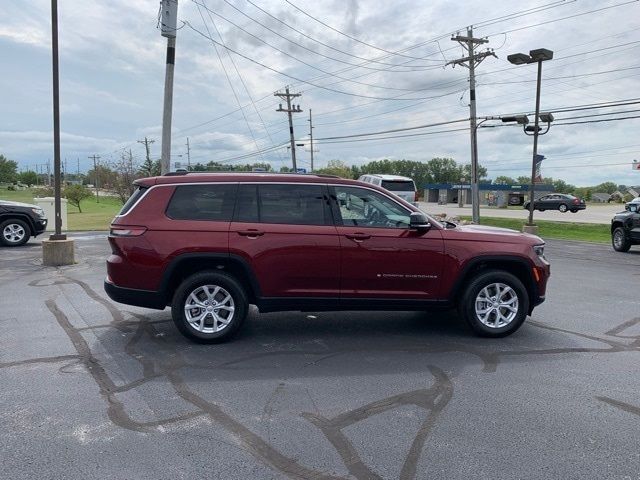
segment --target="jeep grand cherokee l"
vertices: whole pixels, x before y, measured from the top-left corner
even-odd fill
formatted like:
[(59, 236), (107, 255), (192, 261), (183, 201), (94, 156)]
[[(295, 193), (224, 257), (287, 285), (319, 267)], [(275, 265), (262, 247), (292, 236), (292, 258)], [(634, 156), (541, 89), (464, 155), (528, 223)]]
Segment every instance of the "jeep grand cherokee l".
[[(112, 223), (109, 237), (112, 253), (108, 258), (105, 291), (115, 302), (160, 309), (170, 305), (174, 322), (183, 335), (200, 342), (217, 342), (228, 338), (239, 329), (252, 303), (261, 311), (420, 310), (455, 307), (477, 334), (494, 337), (505, 336), (517, 330), (534, 307), (544, 301), (550, 266), (543, 256), (544, 242), (538, 237), (510, 230), (478, 226), (442, 225), (407, 202), (379, 186), (323, 175), (238, 174), (189, 173), (136, 180), (137, 189)], [(373, 208), (351, 211), (338, 199), (351, 195)]]

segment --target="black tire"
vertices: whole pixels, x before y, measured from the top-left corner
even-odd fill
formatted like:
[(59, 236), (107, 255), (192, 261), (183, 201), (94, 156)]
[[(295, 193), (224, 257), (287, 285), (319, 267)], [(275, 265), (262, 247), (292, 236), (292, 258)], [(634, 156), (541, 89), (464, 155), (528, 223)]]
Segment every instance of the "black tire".
[(618, 226), (612, 233), (612, 245), (615, 251), (622, 252), (626, 252), (630, 250), (631, 244), (630, 240), (627, 237), (623, 228)]
[(567, 205), (565, 204), (560, 204), (558, 208), (559, 211), (563, 213), (566, 213), (568, 209)]
[[(458, 306), (459, 313), (477, 335), (487, 337), (503, 337), (511, 334), (518, 330), (526, 318), (529, 308), (530, 299), (527, 291), (522, 282), (515, 275), (499, 270), (489, 270), (480, 273), (473, 277), (467, 285)], [(481, 320), (476, 312), (476, 300), (481, 301), (479, 296), (486, 294), (482, 291), (486, 288), (489, 294), (497, 292), (492, 286), (497, 284), (508, 287), (510, 290), (503, 290), (506, 299), (505, 303), (516, 304), (514, 315), (507, 323), (501, 326), (497, 319), (498, 311), (501, 315), (509, 307), (499, 306), (497, 310), (491, 306), (487, 307), (492, 311), (488, 312), (485, 321), (490, 324), (490, 317), (493, 312), (494, 323), (498, 326), (489, 326)], [(517, 297), (517, 302), (512, 300)]]
[[(171, 308), (173, 321), (180, 332), (189, 339), (199, 343), (218, 343), (228, 340), (239, 330), (247, 315), (249, 306), (247, 296), (241, 285), (232, 277), (223, 273), (205, 271), (193, 275), (184, 280), (177, 289), (174, 295)], [(196, 306), (190, 298), (192, 293), (203, 305), (208, 302), (207, 307), (211, 307), (200, 325), (204, 328), (201, 332), (194, 326), (190, 322), (185, 311), (189, 300), (194, 307), (189, 311), (194, 312), (193, 316), (199, 316), (205, 314), (205, 310)], [(228, 317), (231, 312), (229, 323), (216, 330)], [(208, 290), (211, 295), (206, 293), (205, 287), (214, 287), (214, 292)], [(229, 294), (230, 301), (223, 302)], [(232, 306), (234, 311), (229, 312)], [(216, 286), (221, 290), (215, 290)], [(213, 316), (214, 312), (219, 315)]]
[(24, 245), (29, 239), (31, 235), (31, 231), (27, 223), (19, 219), (10, 219), (0, 223), (0, 242), (3, 245), (12, 247)]
[(571, 209), (571, 211), (570, 209), (571, 213), (576, 213), (579, 211), (576, 209)]
[(546, 210), (544, 208), (540, 208), (538, 209), (540, 212), (544, 212)]

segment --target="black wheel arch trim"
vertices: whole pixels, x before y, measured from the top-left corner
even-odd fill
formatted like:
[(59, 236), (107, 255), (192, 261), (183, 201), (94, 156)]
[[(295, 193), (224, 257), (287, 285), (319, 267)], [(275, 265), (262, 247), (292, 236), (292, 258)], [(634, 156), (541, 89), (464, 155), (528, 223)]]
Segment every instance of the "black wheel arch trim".
[(185, 253), (174, 257), (164, 271), (158, 292), (167, 302), (167, 306), (170, 302), (171, 293), (169, 290), (173, 275), (182, 263), (193, 260), (220, 261), (231, 262), (240, 267), (249, 280), (252, 291), (247, 293), (250, 298), (254, 297), (258, 300), (261, 296), (261, 290), (257, 278), (247, 260), (238, 255), (226, 253), (205, 253), (198, 252), (196, 253)]
[(450, 302), (454, 302), (464, 285), (468, 280), (472, 271), (484, 262), (501, 262), (511, 264), (517, 264), (525, 268), (528, 273), (528, 282), (523, 282), (530, 295), (530, 310), (536, 305), (541, 303), (535, 279), (533, 275), (532, 268), (535, 266), (526, 258), (513, 255), (484, 255), (470, 259), (463, 267), (451, 290), (449, 297)]

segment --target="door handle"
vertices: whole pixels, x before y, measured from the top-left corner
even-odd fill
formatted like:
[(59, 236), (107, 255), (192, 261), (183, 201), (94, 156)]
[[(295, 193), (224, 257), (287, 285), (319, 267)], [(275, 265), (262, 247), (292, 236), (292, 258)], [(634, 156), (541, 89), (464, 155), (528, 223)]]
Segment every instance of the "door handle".
[(366, 234), (362, 233), (357, 233), (353, 234), (345, 234), (345, 237), (349, 239), (353, 240), (357, 242), (360, 242), (367, 239), (371, 238), (371, 235)]
[(259, 236), (265, 235), (263, 231), (256, 230), (254, 229), (250, 229), (248, 230), (243, 230), (236, 232), (240, 235), (243, 236), (256, 238)]

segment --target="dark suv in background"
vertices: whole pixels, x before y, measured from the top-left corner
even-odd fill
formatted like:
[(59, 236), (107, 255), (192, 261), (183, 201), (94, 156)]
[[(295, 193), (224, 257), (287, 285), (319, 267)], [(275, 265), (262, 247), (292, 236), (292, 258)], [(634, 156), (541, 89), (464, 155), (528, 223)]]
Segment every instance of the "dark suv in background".
[[(105, 290), (113, 300), (126, 304), (161, 309), (170, 304), (174, 323), (183, 334), (196, 341), (213, 342), (229, 338), (241, 325), (252, 303), (262, 312), (341, 310), (424, 310), (456, 307), (477, 334), (494, 337), (505, 336), (517, 330), (534, 307), (544, 301), (550, 266), (543, 256), (544, 242), (538, 237), (506, 229), (441, 224), (387, 190), (370, 184), (323, 175), (233, 174), (191, 173), (136, 180), (137, 189), (112, 223), (109, 237), (112, 253), (108, 259)], [(350, 210), (342, 200), (350, 195), (371, 208)]]
[(612, 220), (611, 226), (612, 244), (615, 250), (621, 252), (627, 252), (632, 245), (640, 244), (640, 196), (625, 205), (625, 211), (616, 214)]
[(19, 246), (24, 244), (28, 241), (30, 237), (34, 237), (44, 232), (46, 228), (47, 222), (44, 212), (39, 206), (30, 204), (0, 200), (0, 244), (6, 246)]

